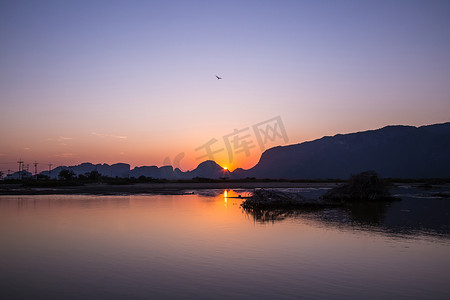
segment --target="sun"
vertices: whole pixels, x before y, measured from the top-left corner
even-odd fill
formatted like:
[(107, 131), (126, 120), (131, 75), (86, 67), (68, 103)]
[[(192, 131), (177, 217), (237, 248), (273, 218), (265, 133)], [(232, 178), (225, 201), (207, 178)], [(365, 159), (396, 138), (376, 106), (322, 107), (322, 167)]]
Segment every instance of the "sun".
[(227, 167), (223, 167), (224, 170), (228, 170), (228, 168)]

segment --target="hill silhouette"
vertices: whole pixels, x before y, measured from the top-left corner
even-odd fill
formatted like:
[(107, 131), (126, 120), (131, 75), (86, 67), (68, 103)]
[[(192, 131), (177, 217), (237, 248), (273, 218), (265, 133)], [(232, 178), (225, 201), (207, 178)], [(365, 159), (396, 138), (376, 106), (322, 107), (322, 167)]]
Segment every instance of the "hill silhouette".
[(245, 178), (272, 179), (345, 179), (351, 176), (369, 170), (375, 170), (381, 177), (400, 178), (450, 178), (450, 122), (417, 127), (400, 125), (384, 127), (380, 129), (332, 136), (326, 136), (315, 140), (292, 145), (275, 147), (267, 150), (262, 154), (260, 160), (253, 168), (246, 170), (238, 168), (232, 172), (225, 170), (215, 162), (210, 160), (201, 163), (193, 170), (184, 172), (171, 166), (142, 166), (131, 169), (129, 164), (120, 163), (111, 165), (85, 163), (74, 166), (59, 166), (50, 172), (46, 171), (40, 173), (56, 179), (62, 169), (71, 169), (77, 175), (98, 171), (101, 175), (111, 177), (138, 177), (143, 176), (158, 179), (226, 178), (239, 179)]
[(335, 178), (344, 179), (352, 175), (368, 170), (374, 170), (383, 177), (400, 178), (450, 178), (450, 122), (419, 127), (409, 126), (388, 126), (380, 129), (347, 134), (338, 134), (334, 136), (327, 136), (316, 140), (293, 145), (276, 147), (269, 149), (263, 153), (258, 164), (248, 170), (237, 170), (233, 177), (238, 178), (253, 177), (260, 178), (315, 179)]

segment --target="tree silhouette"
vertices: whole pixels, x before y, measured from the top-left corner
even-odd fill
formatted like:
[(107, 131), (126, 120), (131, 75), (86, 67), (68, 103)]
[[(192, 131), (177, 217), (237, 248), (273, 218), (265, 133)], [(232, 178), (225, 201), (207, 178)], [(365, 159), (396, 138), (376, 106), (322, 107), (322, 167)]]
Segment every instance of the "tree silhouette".
[(87, 178), (91, 180), (97, 180), (97, 181), (101, 178), (101, 174), (96, 170), (94, 170), (88, 173), (86, 173)]
[(75, 174), (73, 170), (68, 169), (65, 169), (61, 170), (58, 176), (62, 179), (65, 180), (72, 180), (75, 176)]

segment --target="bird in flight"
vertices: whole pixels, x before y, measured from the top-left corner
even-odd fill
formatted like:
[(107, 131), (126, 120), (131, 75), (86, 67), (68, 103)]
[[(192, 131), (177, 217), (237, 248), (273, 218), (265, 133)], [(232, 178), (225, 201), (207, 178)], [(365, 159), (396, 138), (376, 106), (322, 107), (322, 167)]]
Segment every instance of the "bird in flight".
[(216, 77), (218, 80), (222, 79), (222, 78), (216, 75)]

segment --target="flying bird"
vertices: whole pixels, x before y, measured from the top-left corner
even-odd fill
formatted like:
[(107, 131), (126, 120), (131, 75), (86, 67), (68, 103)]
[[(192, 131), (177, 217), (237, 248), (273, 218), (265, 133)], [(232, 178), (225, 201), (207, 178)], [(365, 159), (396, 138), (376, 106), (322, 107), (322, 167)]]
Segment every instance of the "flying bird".
[(222, 79), (222, 78), (216, 75), (216, 77), (218, 80)]

